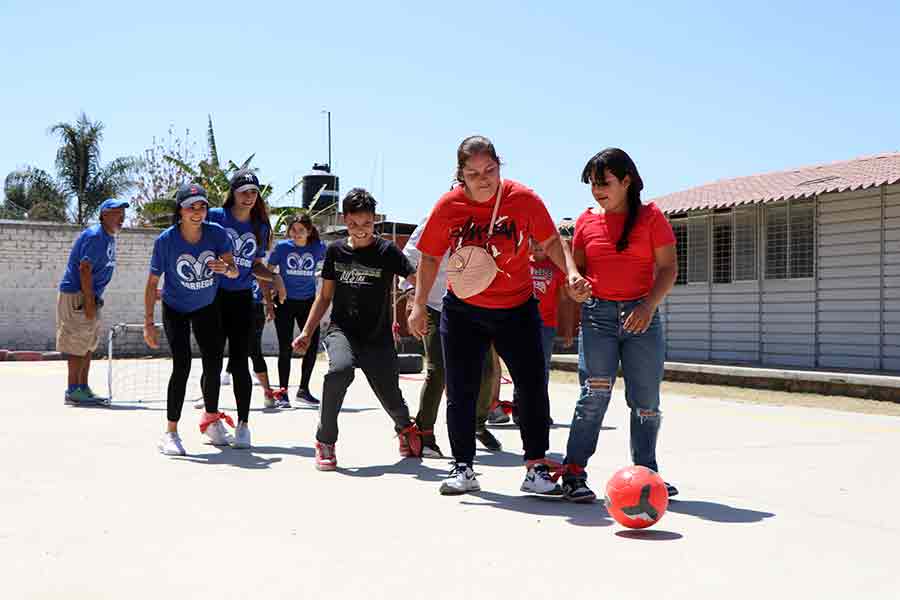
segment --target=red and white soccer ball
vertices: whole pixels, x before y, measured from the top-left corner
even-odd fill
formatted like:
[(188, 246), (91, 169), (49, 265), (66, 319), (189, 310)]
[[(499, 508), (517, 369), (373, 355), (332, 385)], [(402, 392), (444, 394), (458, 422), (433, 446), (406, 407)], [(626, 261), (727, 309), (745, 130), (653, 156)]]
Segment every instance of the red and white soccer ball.
[(610, 515), (623, 526), (635, 529), (646, 528), (658, 522), (666, 512), (668, 505), (668, 493), (663, 479), (655, 472), (643, 466), (630, 466), (618, 470), (610, 479), (606, 487), (606, 508)]

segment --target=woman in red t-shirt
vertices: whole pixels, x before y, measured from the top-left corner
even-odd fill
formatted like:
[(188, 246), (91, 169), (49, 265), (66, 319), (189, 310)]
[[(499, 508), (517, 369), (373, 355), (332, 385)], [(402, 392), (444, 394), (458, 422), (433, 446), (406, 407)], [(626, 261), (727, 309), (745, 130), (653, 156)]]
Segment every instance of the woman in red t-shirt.
[[(608, 148), (591, 158), (583, 170), (582, 181), (589, 184), (598, 206), (587, 209), (576, 221), (572, 253), (579, 268), (591, 283), (591, 296), (582, 306), (579, 363), (581, 394), (576, 406), (568, 440), (563, 488), (566, 498), (579, 502), (591, 502), (596, 497), (587, 485), (585, 468), (594, 451), (620, 363), (625, 380), (626, 400), (631, 411), (630, 428), (632, 461), (658, 472), (656, 445), (661, 416), (659, 392), (664, 367), (665, 341), (657, 308), (672, 288), (677, 276), (675, 237), (670, 224), (655, 204), (642, 205), (640, 198), (643, 182), (632, 159), (621, 149)], [(667, 484), (670, 497), (678, 493), (674, 486)]]
[[(441, 486), (441, 494), (460, 494), (481, 489), (471, 468), (475, 453), (475, 410), (485, 354), (491, 342), (508, 367), (516, 388), (521, 390), (519, 410), (521, 432), (528, 472), (521, 491), (547, 495), (560, 495), (561, 489), (552, 480), (544, 457), (549, 444), (549, 406), (542, 348), (541, 320), (534, 295), (529, 256), (529, 239), (534, 236), (557, 266), (568, 273), (568, 285), (579, 292), (587, 288), (541, 199), (530, 189), (520, 183), (500, 179), (500, 160), (491, 142), (482, 136), (474, 136), (464, 139), (457, 151), (456, 185), (435, 204), (417, 246), (421, 253), (414, 304), (409, 319), (410, 330), (421, 337), (427, 330), (425, 305), (441, 258), (448, 249), (454, 252), (465, 246), (482, 246), (492, 255), (499, 271), (486, 289), (463, 299), (454, 294), (452, 281), (443, 302), (440, 325), (447, 383), (447, 420), (455, 467)], [(488, 231), (499, 193), (500, 199), (493, 231)]]

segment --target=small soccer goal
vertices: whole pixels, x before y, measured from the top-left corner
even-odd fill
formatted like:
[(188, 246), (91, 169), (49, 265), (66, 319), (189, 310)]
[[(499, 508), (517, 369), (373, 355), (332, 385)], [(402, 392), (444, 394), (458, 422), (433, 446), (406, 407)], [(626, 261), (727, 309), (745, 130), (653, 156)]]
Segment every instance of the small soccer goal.
[[(162, 324), (156, 323), (159, 333), (159, 349), (151, 349), (143, 339), (143, 324), (121, 323), (111, 327), (108, 334), (107, 372), (108, 397), (113, 404), (166, 402), (168, 383), (172, 369), (171, 355)], [(201, 386), (202, 365), (200, 359), (200, 350), (191, 336), (193, 362), (186, 388), (185, 401), (194, 401), (202, 397)], [(294, 356), (289, 385), (295, 387), (299, 385), (301, 378), (301, 358)], [(269, 355), (266, 359), (270, 380), (274, 389), (278, 381), (277, 357)], [(228, 362), (227, 349), (223, 365), (223, 376)], [(259, 386), (256, 377), (252, 377), (253, 386)], [(221, 393), (220, 398), (225, 399), (231, 396), (230, 392), (226, 395)], [(319, 361), (324, 360), (324, 356), (320, 356)]]

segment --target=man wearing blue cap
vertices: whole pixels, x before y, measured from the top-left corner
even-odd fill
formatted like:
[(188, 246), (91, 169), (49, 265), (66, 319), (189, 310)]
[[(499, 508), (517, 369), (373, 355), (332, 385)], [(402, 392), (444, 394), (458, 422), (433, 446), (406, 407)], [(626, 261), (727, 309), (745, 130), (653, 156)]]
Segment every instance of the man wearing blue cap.
[(102, 294), (112, 277), (116, 261), (116, 236), (122, 228), (128, 201), (109, 198), (100, 205), (100, 222), (85, 229), (77, 238), (70, 253), (67, 267), (59, 288), (57, 311), (56, 350), (68, 356), (68, 385), (65, 395), (65, 404), (75, 406), (107, 403), (107, 399), (95, 395), (87, 384), (92, 352), (98, 347), (101, 320)]

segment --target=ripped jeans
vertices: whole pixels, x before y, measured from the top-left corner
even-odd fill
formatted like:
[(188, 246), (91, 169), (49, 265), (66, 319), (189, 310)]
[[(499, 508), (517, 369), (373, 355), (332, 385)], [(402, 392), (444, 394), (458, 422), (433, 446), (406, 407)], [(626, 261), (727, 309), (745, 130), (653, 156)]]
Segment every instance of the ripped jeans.
[(665, 340), (658, 312), (654, 315), (648, 330), (640, 335), (625, 331), (624, 324), (628, 316), (642, 300), (614, 301), (593, 298), (582, 305), (579, 359), (579, 377), (581, 392), (576, 406), (568, 440), (566, 462), (584, 468), (596, 449), (600, 429), (608, 407), (620, 362), (625, 380), (625, 397), (631, 413), (630, 424), (631, 456), (633, 463), (658, 471), (656, 456), (656, 444), (661, 419), (659, 391), (664, 369)]

